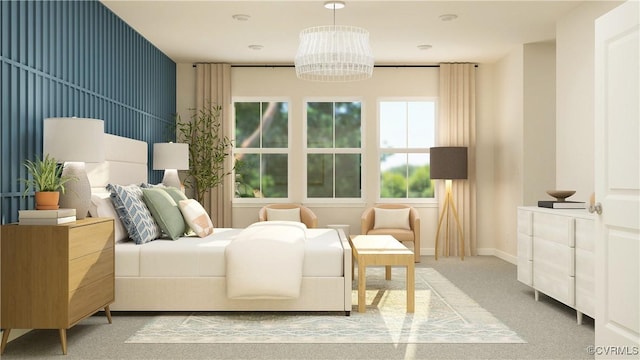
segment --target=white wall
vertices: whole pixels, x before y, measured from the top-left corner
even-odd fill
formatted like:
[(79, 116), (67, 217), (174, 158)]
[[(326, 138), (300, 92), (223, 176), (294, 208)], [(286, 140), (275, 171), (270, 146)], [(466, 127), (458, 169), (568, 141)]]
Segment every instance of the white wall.
[(516, 255), (517, 245), (515, 237), (516, 232), (515, 209), (522, 203), (523, 165), (523, 98), (523, 62), (524, 54), (523, 47), (518, 47), (499, 61), (493, 66), (494, 116), (493, 154), (494, 160), (494, 188), (495, 200), (490, 219), (495, 230), (494, 247), (499, 255), (505, 259)]
[(578, 191), (569, 199), (576, 201), (588, 201), (589, 197), (594, 191), (594, 108), (594, 19), (617, 6), (622, 2), (614, 1), (595, 2), (587, 1), (559, 21), (556, 26), (557, 38), (557, 109), (556, 140), (557, 153), (556, 160), (556, 185), (558, 189), (566, 189)]
[(556, 175), (555, 163), (556, 153), (555, 139), (556, 133), (556, 97), (555, 44), (550, 42), (529, 44), (524, 45), (523, 68), (524, 72), (523, 85), (523, 167), (522, 182), (523, 192), (521, 205), (537, 205), (537, 200), (553, 199), (545, 192), (550, 189), (555, 189)]

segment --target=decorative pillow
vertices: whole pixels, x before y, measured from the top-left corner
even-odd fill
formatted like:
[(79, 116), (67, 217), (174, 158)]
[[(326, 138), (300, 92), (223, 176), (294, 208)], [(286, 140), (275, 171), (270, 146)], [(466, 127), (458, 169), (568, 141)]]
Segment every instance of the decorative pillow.
[(173, 240), (175, 240), (185, 234), (185, 221), (174, 199), (162, 188), (142, 188), (143, 199), (154, 219), (164, 234)]
[(411, 209), (410, 208), (392, 209), (374, 208), (374, 229), (382, 229), (380, 228), (389, 229), (403, 229), (410, 230), (409, 214)]
[(106, 187), (111, 193), (111, 198), (115, 208), (129, 235), (137, 244), (143, 244), (158, 238), (161, 233), (159, 228), (143, 200), (142, 188), (136, 185), (122, 186), (120, 185), (110, 184)]
[(186, 200), (188, 199), (186, 195), (179, 189), (175, 187), (161, 187), (161, 189), (168, 193), (175, 202), (177, 203), (182, 200)]
[(115, 242), (120, 241), (128, 240), (129, 238), (128, 234), (119, 216), (115, 209), (112, 201), (108, 193), (101, 193), (99, 194), (92, 194), (91, 199), (90, 213), (91, 217), (109, 217), (114, 219), (114, 228), (115, 232), (114, 237)]
[[(175, 202), (177, 204), (182, 200), (186, 200), (188, 199), (186, 195), (185, 195), (183, 191), (175, 187), (162, 187), (162, 189), (168, 193)], [(186, 221), (186, 219), (184, 219), (185, 227), (185, 235), (193, 235), (193, 231), (191, 230), (189, 225)]]
[(183, 216), (192, 230), (200, 237), (204, 237), (214, 232), (214, 226), (208, 214), (201, 204), (194, 199), (180, 200), (178, 204)]
[(300, 208), (283, 209), (279, 209), (267, 208), (267, 221), (290, 221), (301, 222), (300, 213)]

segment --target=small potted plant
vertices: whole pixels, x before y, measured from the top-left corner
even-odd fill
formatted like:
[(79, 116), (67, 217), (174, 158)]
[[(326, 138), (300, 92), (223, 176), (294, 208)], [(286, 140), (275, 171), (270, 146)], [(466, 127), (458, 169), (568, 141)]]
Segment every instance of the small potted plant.
[(31, 178), (21, 179), (26, 185), (23, 195), (24, 196), (33, 189), (35, 192), (36, 210), (45, 210), (58, 209), (59, 195), (61, 191), (64, 195), (65, 189), (65, 183), (78, 179), (74, 176), (62, 175), (62, 167), (58, 166), (57, 160), (47, 154), (43, 159), (38, 158), (34, 161), (29, 160), (25, 160), (24, 165)]

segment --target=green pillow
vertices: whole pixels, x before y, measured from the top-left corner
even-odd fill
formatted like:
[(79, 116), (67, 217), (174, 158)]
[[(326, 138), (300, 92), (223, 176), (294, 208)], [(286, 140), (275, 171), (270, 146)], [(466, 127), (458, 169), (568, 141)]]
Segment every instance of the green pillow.
[(185, 221), (176, 203), (166, 190), (159, 188), (142, 188), (143, 199), (150, 211), (154, 219), (165, 235), (174, 240), (184, 235), (185, 231)]
[[(188, 198), (184, 193), (183, 191), (175, 187), (162, 187), (161, 189), (167, 192), (172, 198), (175, 202), (177, 205), (182, 200), (188, 200)], [(185, 228), (185, 235), (189, 236), (194, 234), (187, 221), (184, 218)]]
[(175, 187), (163, 187), (161, 189), (168, 193), (175, 202), (177, 204), (178, 204), (180, 200), (186, 200), (188, 199), (186, 195), (179, 189)]

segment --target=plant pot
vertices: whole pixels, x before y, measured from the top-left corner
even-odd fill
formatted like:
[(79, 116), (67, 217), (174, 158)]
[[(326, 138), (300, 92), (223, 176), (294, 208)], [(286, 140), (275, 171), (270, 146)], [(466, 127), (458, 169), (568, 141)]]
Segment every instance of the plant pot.
[(59, 208), (59, 192), (55, 191), (45, 191), (43, 192), (35, 192), (36, 210), (54, 210)]

